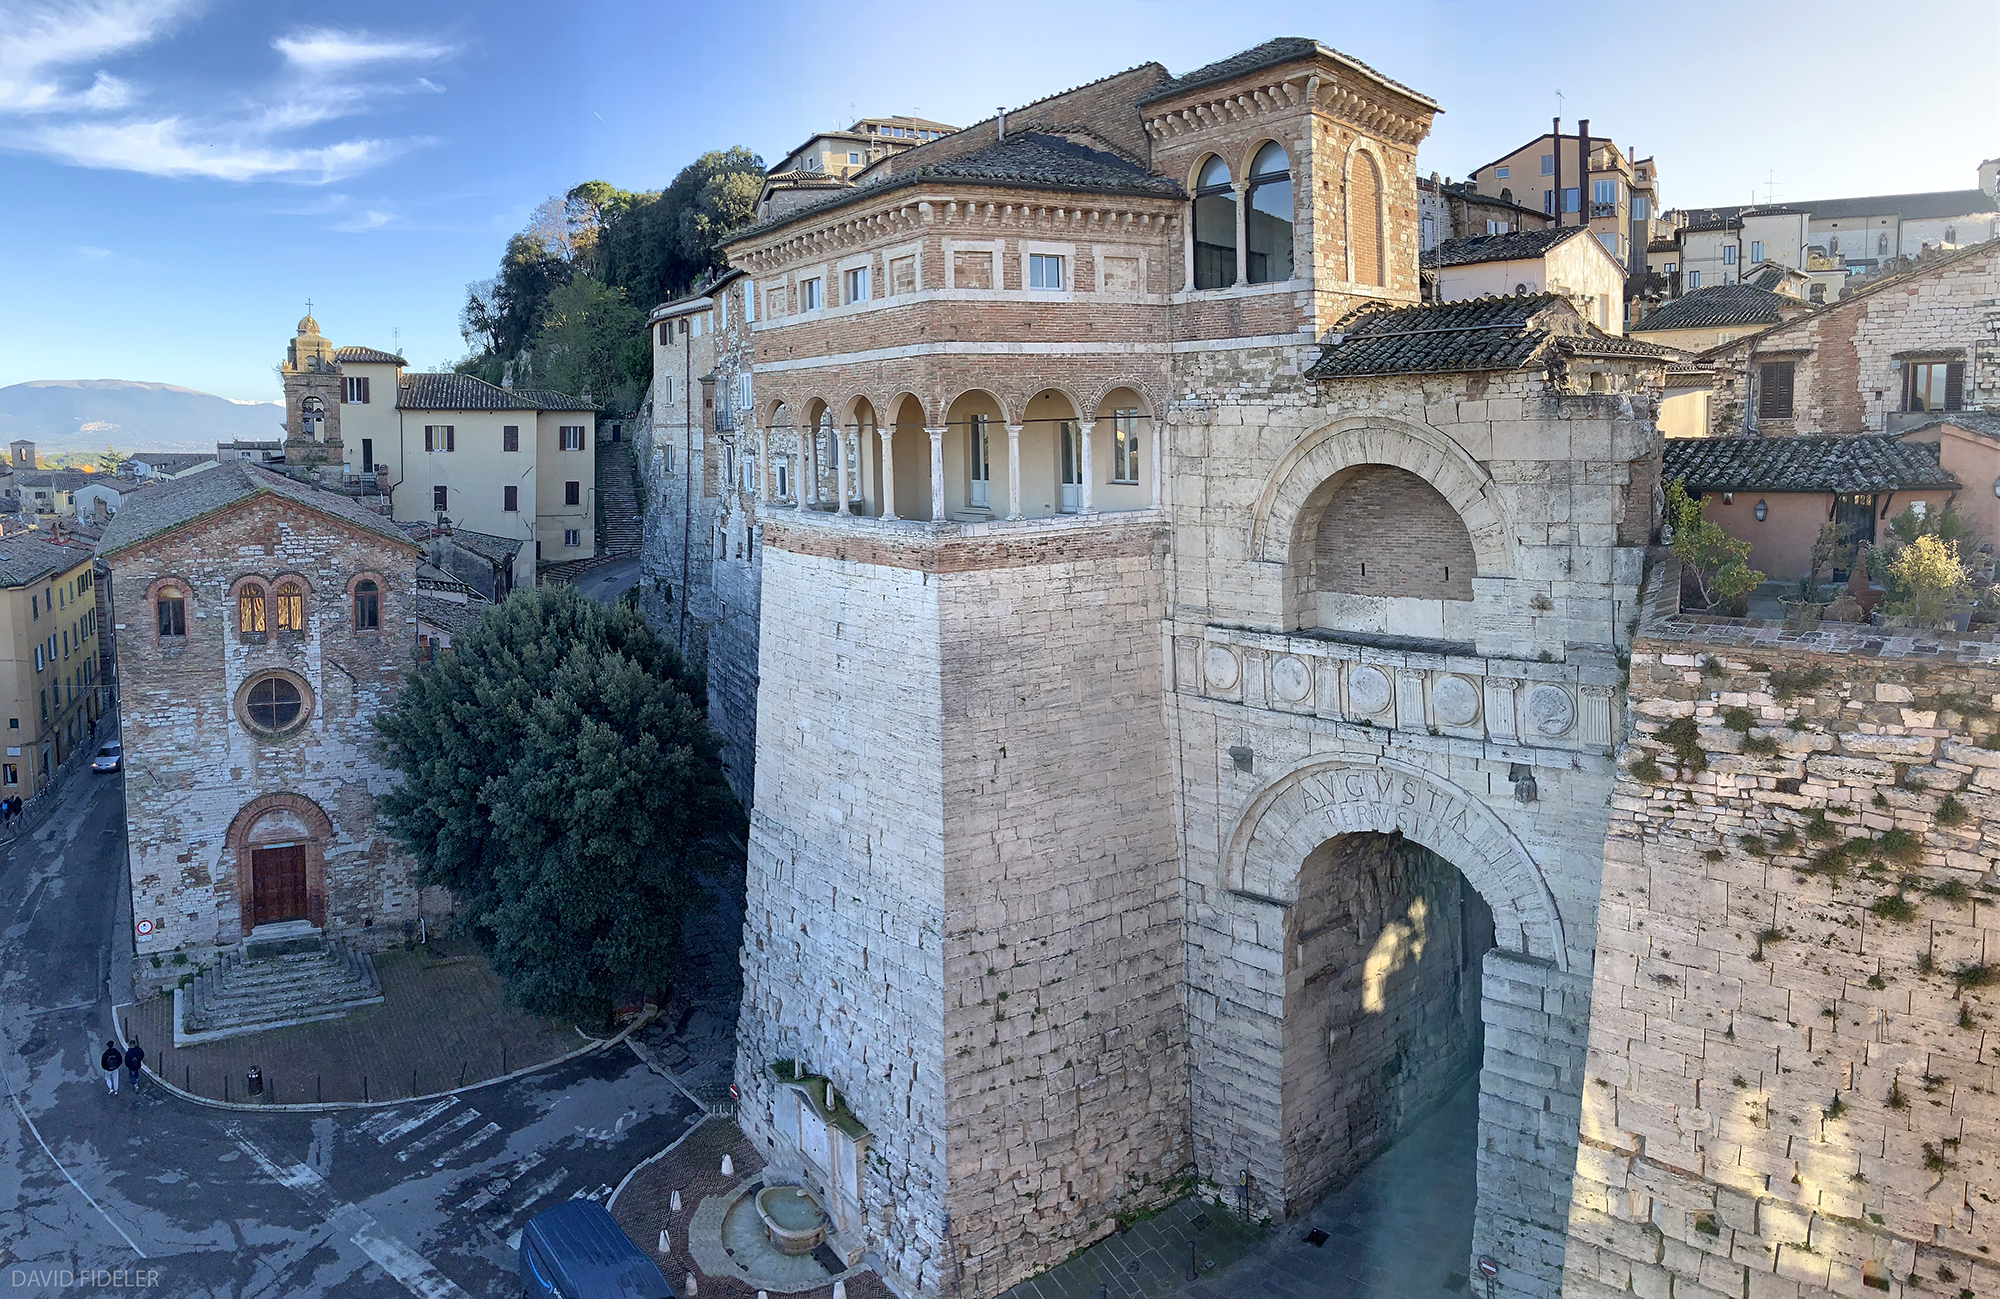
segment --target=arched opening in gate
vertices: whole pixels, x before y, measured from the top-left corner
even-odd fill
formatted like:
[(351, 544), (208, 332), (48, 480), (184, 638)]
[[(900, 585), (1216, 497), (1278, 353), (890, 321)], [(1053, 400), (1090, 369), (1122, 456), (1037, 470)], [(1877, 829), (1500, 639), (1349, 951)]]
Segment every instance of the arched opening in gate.
[(1481, 1011), (1482, 961), (1495, 944), (1493, 912), (1457, 866), (1402, 834), (1365, 831), (1332, 837), (1305, 857), (1298, 876), (1298, 898), (1286, 917), (1281, 1101), (1286, 1215), (1302, 1214), (1421, 1127), (1448, 1151), (1424, 1203), (1408, 1206), (1433, 1229), (1444, 1227), (1459, 1237), (1453, 1256), (1463, 1256), (1471, 1238), (1476, 1105), (1470, 1099), (1484, 1049)]

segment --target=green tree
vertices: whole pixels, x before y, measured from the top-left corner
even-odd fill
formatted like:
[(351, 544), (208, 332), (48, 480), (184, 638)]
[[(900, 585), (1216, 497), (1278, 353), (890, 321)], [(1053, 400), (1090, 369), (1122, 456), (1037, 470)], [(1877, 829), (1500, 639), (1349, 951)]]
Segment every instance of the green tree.
[(1960, 558), (1958, 541), (1945, 539), (1926, 531), (1901, 547), (1889, 561), (1889, 572), (1905, 596), (1896, 606), (1898, 611), (1915, 616), (1922, 625), (1931, 625), (1938, 620), (1947, 601), (1964, 593), (1969, 581), (1968, 570)]
[(581, 275), (552, 293), (544, 304), (542, 325), (532, 349), (535, 359), (534, 382), (574, 395), (588, 394), (619, 409), (635, 409), (640, 393), (629, 375), (628, 345), (634, 338), (644, 342), (645, 316), (627, 302), (624, 291)]
[(122, 472), (131, 457), (120, 451), (112, 444), (107, 444), (106, 448), (97, 457), (99, 467), (107, 474), (116, 474)]
[(377, 722), (388, 764), (402, 780), (377, 803), (390, 831), (416, 859), (419, 884), (451, 888), (461, 902), (461, 919), (485, 947), (515, 1002), (539, 1013), (601, 1020), (622, 994), (656, 988), (676, 955), (685, 916), (706, 898), (699, 881), (721, 858), (723, 834), (741, 820), (718, 765), (719, 743), (705, 717), (703, 683), (629, 606), (599, 607), (566, 587), (517, 591), (435, 661), (416, 665), (394, 707)]
[(1764, 573), (1749, 568), (1746, 562), (1752, 543), (1734, 538), (1719, 525), (1706, 519), (1703, 503), (1688, 496), (1681, 480), (1674, 480), (1666, 490), (1667, 513), (1673, 527), (1672, 551), (1695, 581), (1700, 595), (1708, 609), (1727, 607), (1764, 581)]

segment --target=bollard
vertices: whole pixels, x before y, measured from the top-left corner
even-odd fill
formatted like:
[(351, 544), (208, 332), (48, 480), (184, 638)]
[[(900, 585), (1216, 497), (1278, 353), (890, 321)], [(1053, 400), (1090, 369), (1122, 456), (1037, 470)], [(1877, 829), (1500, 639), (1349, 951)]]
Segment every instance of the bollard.
[(369, 1080), (367, 1075), (363, 1075), (362, 1078), (364, 1098), (364, 1103), (369, 1103)]
[(676, 1189), (671, 1192), (670, 1199), (670, 1212), (677, 1213), (681, 1211), (682, 1205), (681, 1193), (679, 1189)]
[(315, 1090), (316, 1103), (323, 1103), (323, 1075), (316, 1075)]
[(659, 1237), (657, 1249), (662, 1254), (668, 1254), (671, 1250), (670, 1236), (666, 1229), (662, 1229), (659, 1233)]
[(264, 1090), (264, 1079), (260, 1068), (252, 1065), (246, 1072), (246, 1097), (252, 1097), (262, 1095)]
[(468, 1067), (466, 1062), (462, 1062), (461, 1069), (458, 1079), (458, 1087), (463, 1088), (465, 1076)]
[(413, 1098), (417, 1096), (417, 1070), (413, 1067), (410, 1094)]
[(1191, 1241), (1189, 1245), (1190, 1254), (1187, 1280), (1195, 1281), (1199, 1279), (1198, 1259), (1198, 1247), (1196, 1243)]
[(734, 1176), (733, 1160), (729, 1154), (725, 1154), (722, 1158), (720, 1171), (723, 1176)]
[(698, 1286), (696, 1275), (693, 1271), (689, 1271), (686, 1276), (685, 1293), (690, 1299), (698, 1295)]
[(226, 1105), (230, 1101), (229, 1084), (229, 1077), (226, 1072), (223, 1076), (223, 1099)]

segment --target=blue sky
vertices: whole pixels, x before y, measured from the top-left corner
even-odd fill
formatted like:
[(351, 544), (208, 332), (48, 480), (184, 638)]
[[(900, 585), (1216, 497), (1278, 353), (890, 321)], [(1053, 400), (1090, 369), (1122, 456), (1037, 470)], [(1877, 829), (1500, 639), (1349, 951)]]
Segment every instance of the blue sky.
[(1668, 205), (1744, 202), (1775, 172), (1778, 199), (1972, 187), (1978, 161), (2000, 154), (2000, 121), (1987, 96), (2000, 38), (2000, 6), (1993, 3), (1494, 3), (1044, 3), (916, 6), (579, 2), (263, 4), (205, 0), (0, 0), (0, 369), (0, 385), (38, 378), (124, 378), (176, 383), (243, 400), (275, 397), (274, 365), (306, 299), (336, 343), (401, 344), (415, 365), (440, 366), (464, 354), (455, 324), (467, 281), (490, 275), (505, 239), (543, 199), (593, 177), (630, 189), (659, 188), (701, 150), (743, 143), (773, 160), (813, 131), (867, 114), (911, 113), (959, 124), (1150, 59), (1179, 73), (1276, 35), (1311, 35), (1436, 98), (1445, 108), (1419, 158), (1422, 169), (1459, 177), (1545, 128), (1562, 91), (1565, 116), (1659, 160)]

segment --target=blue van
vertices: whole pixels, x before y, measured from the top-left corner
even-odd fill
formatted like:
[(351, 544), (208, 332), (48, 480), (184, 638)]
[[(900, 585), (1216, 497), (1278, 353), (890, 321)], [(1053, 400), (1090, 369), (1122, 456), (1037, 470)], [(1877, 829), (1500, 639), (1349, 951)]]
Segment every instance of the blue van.
[(525, 1294), (540, 1299), (674, 1299), (675, 1293), (654, 1263), (624, 1235), (605, 1208), (592, 1200), (574, 1199), (533, 1216), (522, 1229), (519, 1248), (519, 1273)]

